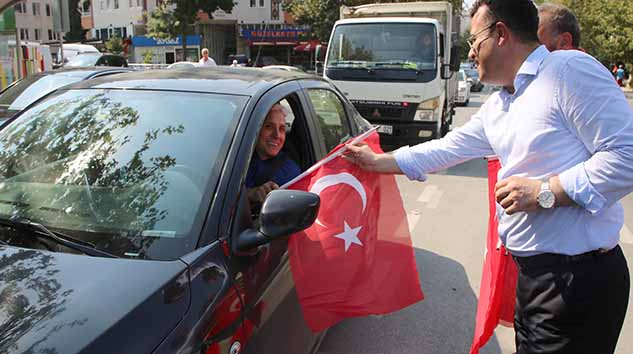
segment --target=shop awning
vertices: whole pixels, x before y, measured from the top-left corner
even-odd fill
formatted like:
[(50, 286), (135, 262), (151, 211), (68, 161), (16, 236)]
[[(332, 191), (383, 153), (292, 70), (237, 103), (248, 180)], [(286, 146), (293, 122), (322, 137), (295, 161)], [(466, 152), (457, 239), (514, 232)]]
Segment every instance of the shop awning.
[(308, 52), (313, 51), (316, 49), (317, 45), (321, 45), (326, 48), (326, 44), (323, 43), (315, 40), (311, 40), (313, 41), (302, 42), (294, 48), (294, 51), (301, 52)]

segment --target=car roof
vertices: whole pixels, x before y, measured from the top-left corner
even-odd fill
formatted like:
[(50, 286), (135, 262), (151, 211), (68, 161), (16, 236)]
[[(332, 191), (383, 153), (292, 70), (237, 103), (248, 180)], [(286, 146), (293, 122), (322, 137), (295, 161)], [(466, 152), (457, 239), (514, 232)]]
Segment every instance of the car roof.
[(99, 73), (103, 73), (113, 71), (131, 71), (130, 69), (115, 67), (64, 67), (58, 69), (41, 72), (32, 74), (32, 76), (39, 77), (54, 75), (80, 76), (85, 76), (87, 77)]
[(102, 77), (68, 86), (70, 88), (132, 89), (165, 90), (228, 94), (253, 96), (263, 92), (283, 82), (299, 79), (325, 80), (306, 73), (277, 70), (262, 70), (258, 68), (202, 67), (194, 68), (181, 68), (170, 70), (154, 70), (140, 71)]

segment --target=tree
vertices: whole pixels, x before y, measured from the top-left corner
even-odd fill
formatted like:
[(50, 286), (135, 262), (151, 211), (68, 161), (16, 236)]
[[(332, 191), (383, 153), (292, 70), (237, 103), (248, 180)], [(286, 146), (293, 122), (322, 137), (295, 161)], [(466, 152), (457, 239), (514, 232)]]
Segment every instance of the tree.
[(82, 26), (81, 19), (81, 14), (79, 10), (79, 5), (84, 2), (80, 0), (69, 0), (68, 3), (69, 5), (70, 31), (65, 34), (65, 40), (73, 42), (77, 41), (77, 42), (85, 40), (85, 31)]
[[(368, 0), (284, 0), (283, 9), (294, 17), (298, 24), (305, 25), (310, 25), (313, 36), (321, 40), (328, 40), (334, 24), (339, 18), (339, 10), (342, 5), (351, 6), (355, 6), (380, 2), (404, 2), (421, 1), (419, 0), (384, 1)], [(451, 0), (453, 7), (453, 13), (457, 15), (461, 13), (462, 9), (463, 0)]]
[(186, 59), (186, 36), (193, 33), (193, 26), (200, 11), (208, 14), (211, 19), (214, 11), (220, 9), (230, 14), (234, 6), (233, 0), (164, 0), (150, 15), (147, 24), (147, 30), (150, 37), (164, 40), (176, 38), (180, 35), (182, 36), (183, 59)]
[(118, 35), (113, 35), (105, 44), (107, 51), (113, 54), (119, 54), (123, 52), (123, 44), (122, 40)]

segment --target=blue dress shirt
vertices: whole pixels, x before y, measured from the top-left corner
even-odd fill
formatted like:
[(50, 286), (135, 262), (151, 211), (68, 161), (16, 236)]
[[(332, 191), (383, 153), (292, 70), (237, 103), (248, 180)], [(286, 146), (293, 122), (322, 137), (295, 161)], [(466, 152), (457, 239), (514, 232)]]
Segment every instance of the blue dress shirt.
[(425, 173), (432, 173), (474, 158), (498, 154), (502, 167), (498, 174), (498, 181), (514, 176), (543, 180), (558, 174), (564, 190), (578, 205), (507, 215), (498, 203), (497, 208), (500, 239), (514, 255), (523, 256), (545, 253), (574, 255), (601, 248), (610, 249), (617, 245), (623, 222), (623, 209), (618, 200), (633, 190), (633, 111), (607, 69), (590, 55), (574, 50), (549, 52), (543, 45), (530, 54), (518, 71), (514, 81), (515, 92), (511, 94), (506, 89), (493, 93), (469, 122), (440, 139), (415, 146), (402, 148), (395, 152), (395, 158), (400, 168), (410, 179), (426, 180)]

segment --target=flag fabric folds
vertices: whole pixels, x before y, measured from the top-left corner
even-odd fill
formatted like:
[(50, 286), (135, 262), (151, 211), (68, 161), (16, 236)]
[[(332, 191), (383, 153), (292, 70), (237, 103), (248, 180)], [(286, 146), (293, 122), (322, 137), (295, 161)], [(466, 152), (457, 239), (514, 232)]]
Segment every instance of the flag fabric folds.
[[(290, 237), (288, 246), (291, 269), (306, 323), (315, 332), (321, 331), (346, 318), (390, 313), (424, 299), (416, 266), (406, 215), (394, 176), (369, 172), (363, 170), (339, 156), (345, 145), (341, 145), (333, 150), (319, 167), (308, 171), (307, 175), (292, 184), (289, 188), (317, 193), (321, 198), (321, 205), (317, 219), (311, 227)], [(375, 131), (367, 134), (365, 141), (374, 151), (381, 152), (378, 135)]]
[(495, 187), (497, 180), (497, 175), (501, 166), (498, 158), (488, 158), (489, 211), (489, 217), (487, 239), (477, 312), (473, 343), (470, 350), (470, 354), (477, 354), (490, 338), (498, 324), (512, 326), (514, 316), (516, 287), (518, 274), (516, 266), (511, 256), (500, 241), (498, 233), (498, 222), (496, 213)]

